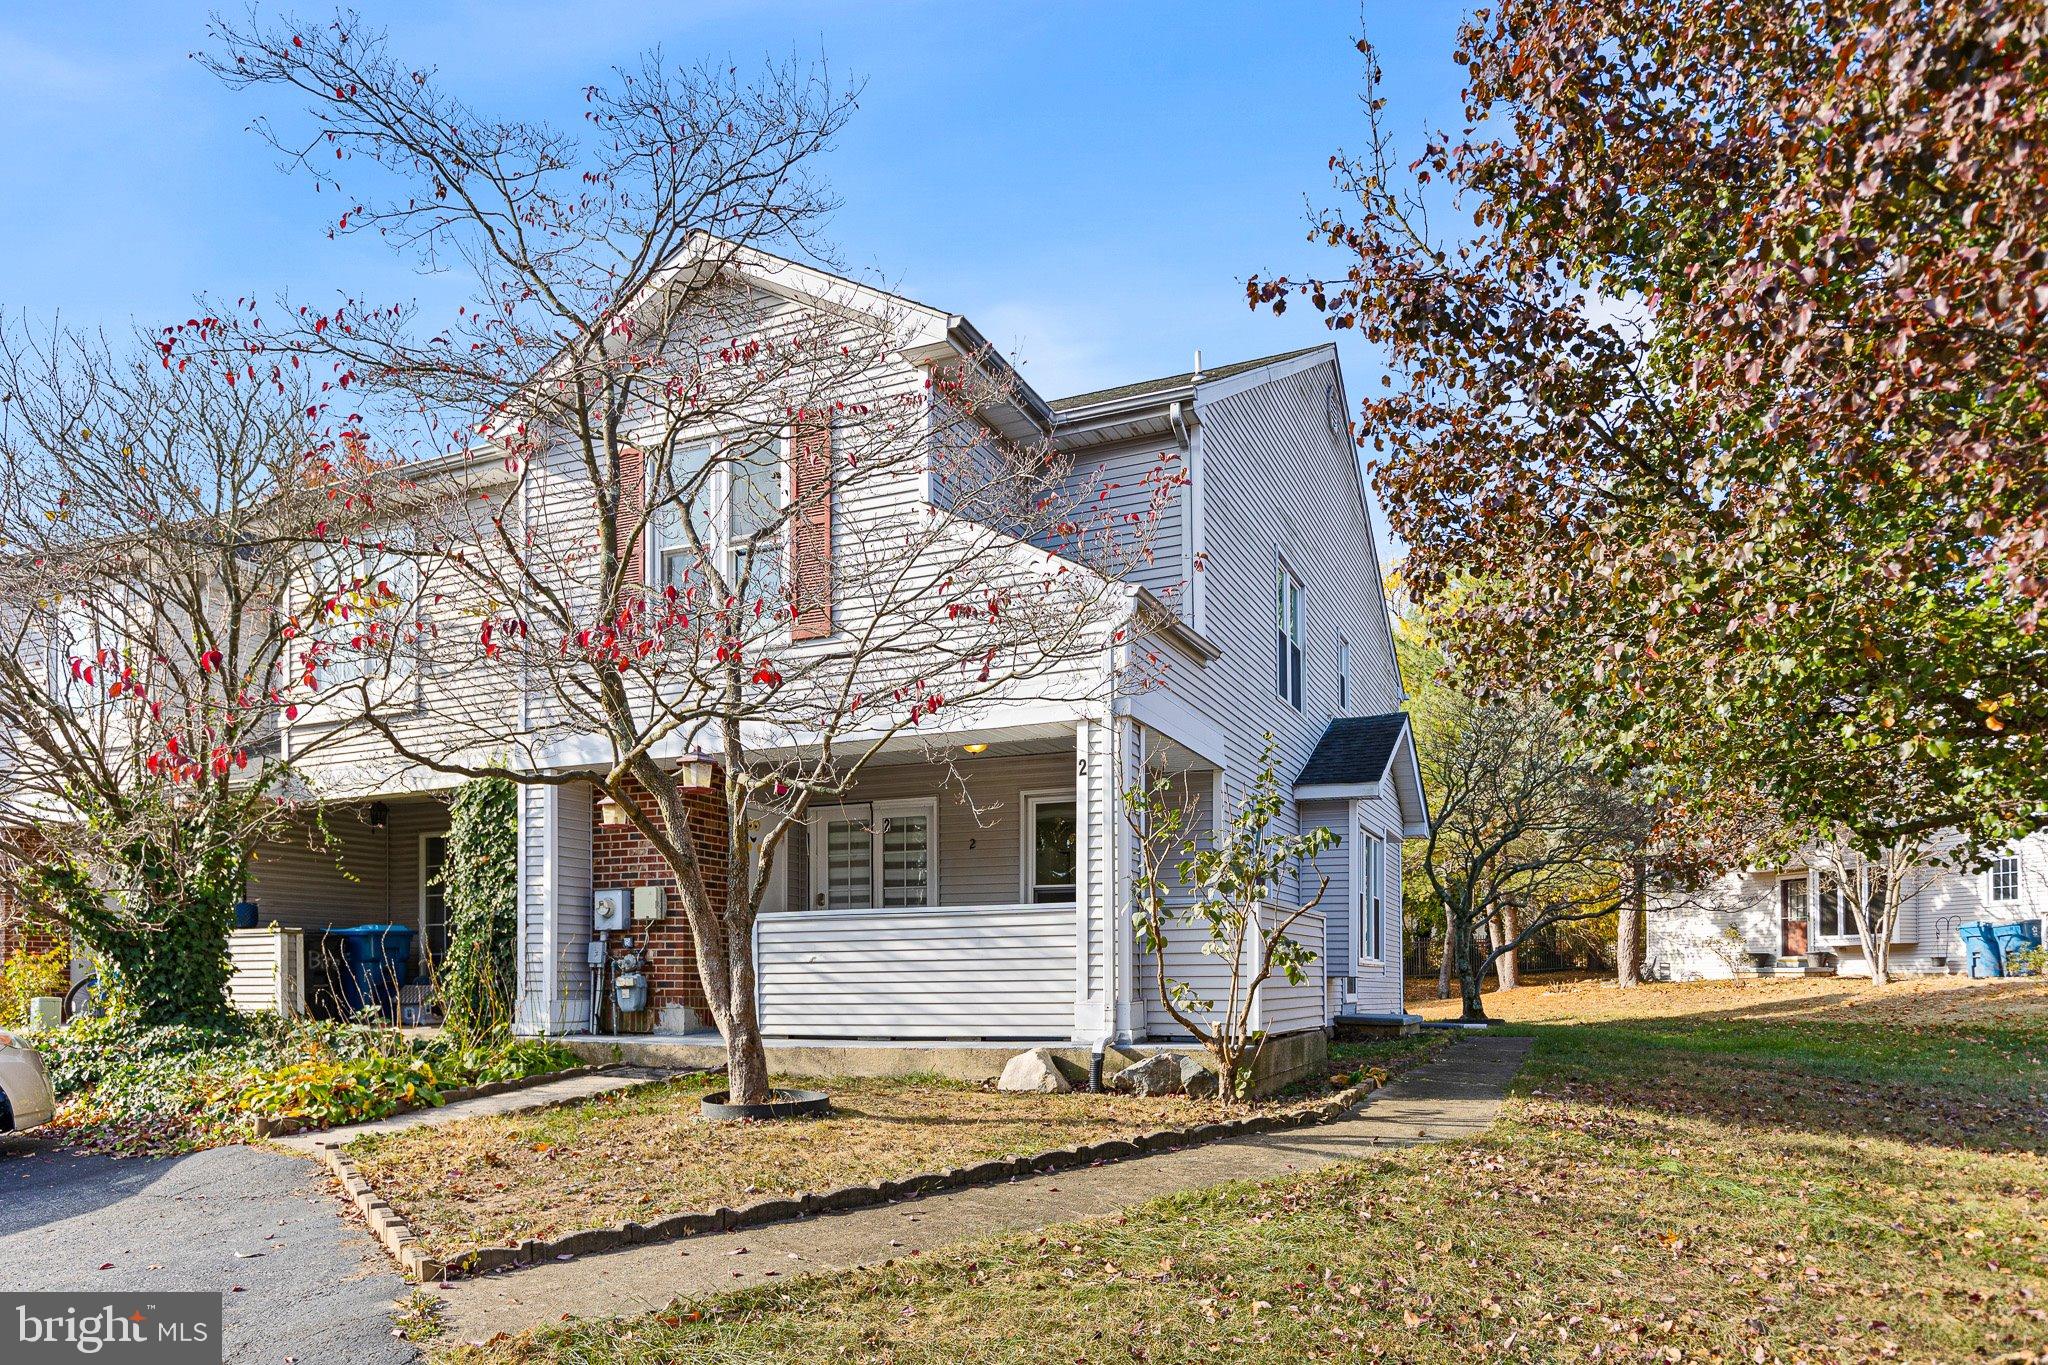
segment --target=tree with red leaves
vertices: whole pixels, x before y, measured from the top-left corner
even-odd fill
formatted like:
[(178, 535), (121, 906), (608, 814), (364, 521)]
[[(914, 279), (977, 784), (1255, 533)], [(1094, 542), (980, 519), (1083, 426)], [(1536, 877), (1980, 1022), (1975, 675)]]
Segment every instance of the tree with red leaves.
[[(1252, 280), (1253, 307), (1307, 302), (1386, 351), (1388, 389), (1362, 406), (1360, 436), (1386, 455), (1376, 482), (1410, 551), (1408, 583), (1427, 599), (1475, 579), (1450, 632), (1460, 653), (1498, 683), (1541, 677), (1612, 762), (1682, 794), (1731, 787), (1771, 801), (1798, 830), (1848, 826), (1871, 853), (1944, 826), (1960, 832), (1962, 857), (2034, 825), (2048, 800), (2048, 667), (2037, 626), (2048, 594), (2048, 240), (2048, 13), (2038, 1), (1585, 3), (1564, 6), (1509, 0), (1472, 16), (1459, 32), (1467, 124), (1405, 163), (1392, 150), (1376, 85), (1368, 93), (1367, 149), (1331, 162), (1351, 207), (1324, 215), (1312, 235), (1351, 258), (1341, 276)], [(1435, 225), (1452, 212), (1473, 227), (1447, 237)]]
[[(429, 451), (475, 472), (461, 497), (422, 476), (386, 552), (417, 564), (426, 631), (382, 655), (427, 679), (423, 717), (395, 716), (369, 673), (353, 684), (354, 716), (415, 764), (535, 786), (591, 784), (664, 859), (694, 944), (698, 977), (728, 1049), (731, 1096), (744, 1104), (768, 1098), (751, 935), (777, 854), (816, 802), (837, 799), (876, 756), (954, 716), (1105, 687), (1110, 653), (1144, 606), (1113, 572), (1145, 549), (1148, 525), (1074, 481), (1045, 438), (1047, 423), (1001, 359), (974, 345), (952, 346), (953, 323), (830, 269), (818, 232), (833, 203), (813, 171), (853, 106), (822, 68), (783, 64), (747, 80), (726, 67), (672, 68), (656, 54), (588, 90), (581, 135), (479, 115), (344, 14), (331, 24), (222, 27), (209, 65), (229, 86), (273, 88), (301, 97), (312, 131), (270, 138), (325, 190), (358, 173), (377, 193), (349, 194), (335, 232), (378, 232), (431, 265), (460, 264), (470, 296), (444, 327), (410, 310), (348, 304), (323, 316), (297, 311), (271, 335), (280, 351), (318, 361), (367, 396), (382, 440)], [(1157, 500), (1170, 496), (1178, 473), (1161, 467)]]
[[(323, 620), (355, 585), (317, 584), (302, 550), (316, 525), (343, 534), (373, 509), (376, 473), (349, 444), (350, 417), (331, 410), (302, 372), (252, 362), (235, 321), (207, 315), (143, 336), (133, 350), (74, 335), (0, 328), (0, 744), (8, 779), (0, 795), (0, 839), (17, 892), (74, 933), (97, 960), (115, 1008), (143, 1023), (218, 1019), (227, 1012), (227, 937), (253, 845), (292, 821), (300, 787), (276, 742), (284, 715), (312, 699), (298, 676), (298, 635)], [(324, 741), (315, 735), (293, 757), (312, 760)]]

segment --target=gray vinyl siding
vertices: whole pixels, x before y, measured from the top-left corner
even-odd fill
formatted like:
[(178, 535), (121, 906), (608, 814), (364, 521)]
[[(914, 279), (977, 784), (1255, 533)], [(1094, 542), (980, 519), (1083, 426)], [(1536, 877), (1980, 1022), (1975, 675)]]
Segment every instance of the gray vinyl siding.
[[(1381, 837), (1383, 844), (1381, 899), (1381, 961), (1376, 963), (1352, 960), (1353, 1000), (1348, 1008), (1360, 1013), (1392, 1013), (1405, 1011), (1402, 923), (1402, 824), (1397, 800), (1384, 786), (1376, 797), (1359, 802), (1358, 823)], [(1347, 935), (1352, 916), (1346, 914)]]
[(1321, 878), (1329, 879), (1318, 907), (1326, 921), (1324, 956), (1327, 975), (1348, 976), (1353, 969), (1351, 864), (1355, 851), (1351, 801), (1302, 802), (1297, 813), (1303, 829), (1327, 828), (1337, 836), (1337, 842), (1319, 854), (1305, 874), (1300, 893), (1304, 899), (1314, 894)]
[[(1137, 584), (1174, 603), (1180, 600), (1190, 572), (1186, 558), (1189, 491), (1185, 479), (1188, 461), (1171, 438), (1161, 437), (1081, 451), (1072, 456), (1070, 487), (1087, 492), (1089, 519), (1117, 527), (1125, 539), (1112, 549), (1114, 562), (1101, 565), (1125, 581)], [(1130, 530), (1135, 527), (1145, 528), (1142, 538)]]
[(447, 806), (437, 799), (422, 799), (387, 802), (386, 824), (381, 828), (371, 825), (366, 807), (351, 805), (331, 806), (319, 822), (309, 815), (297, 821), (291, 833), (258, 845), (252, 857), (246, 898), (259, 904), (259, 923), (310, 929), (383, 922), (416, 926), (419, 921), (418, 836), (447, 831)]
[[(870, 766), (842, 800), (848, 804), (931, 797), (937, 801), (935, 864), (939, 905), (1011, 905), (1026, 900), (1022, 879), (1024, 793), (1044, 791), (1071, 795), (1075, 789), (1075, 758), (1071, 752), (1038, 755), (966, 758), (948, 768), (922, 761)], [(802, 830), (795, 830), (781, 858), (792, 909), (813, 908), (808, 841)]]
[[(1380, 573), (1354, 471), (1356, 451), (1332, 429), (1327, 416), (1334, 366), (1319, 365), (1199, 406), (1204, 432), (1205, 566), (1205, 632), (1223, 651), (1206, 669), (1214, 694), (1230, 699), (1230, 791), (1236, 794), (1256, 769), (1265, 733), (1276, 736), (1281, 780), (1292, 783), (1337, 710), (1335, 661), (1340, 636), (1351, 641), (1353, 714), (1399, 710), (1401, 695), (1385, 613)], [(1279, 696), (1275, 685), (1274, 582), (1282, 558), (1304, 588), (1303, 706), (1299, 711)]]
[(252, 853), (246, 894), (259, 908), (258, 924), (315, 930), (389, 921), (390, 830), (372, 828), (365, 812), (348, 806), (328, 810), (322, 822), (306, 816), (291, 833), (259, 845)]

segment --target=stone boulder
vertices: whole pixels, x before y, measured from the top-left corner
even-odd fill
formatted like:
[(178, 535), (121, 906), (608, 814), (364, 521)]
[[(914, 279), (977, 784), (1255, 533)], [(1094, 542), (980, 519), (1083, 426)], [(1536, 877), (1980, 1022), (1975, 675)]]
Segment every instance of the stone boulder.
[(1193, 1098), (1215, 1098), (1218, 1093), (1220, 1079), (1217, 1073), (1200, 1060), (1193, 1057), (1182, 1057), (1181, 1062), (1181, 1082), (1184, 1093)]
[(997, 1083), (998, 1091), (1038, 1093), (1068, 1093), (1073, 1088), (1059, 1069), (1052, 1055), (1047, 1049), (1039, 1048), (1018, 1054), (1008, 1061)]
[(1171, 1051), (1159, 1053), (1127, 1067), (1116, 1073), (1111, 1083), (1114, 1089), (1144, 1097), (1180, 1094), (1184, 1092), (1183, 1064), (1191, 1059)]

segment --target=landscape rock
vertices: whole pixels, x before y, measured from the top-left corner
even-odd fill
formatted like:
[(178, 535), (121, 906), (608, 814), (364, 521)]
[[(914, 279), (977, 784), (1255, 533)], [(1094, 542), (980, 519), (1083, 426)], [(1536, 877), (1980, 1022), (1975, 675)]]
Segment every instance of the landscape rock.
[(1116, 1073), (1112, 1083), (1115, 1089), (1132, 1093), (1142, 1098), (1184, 1093), (1183, 1063), (1189, 1060), (1181, 1054), (1169, 1051), (1156, 1054)]
[(1038, 1048), (1013, 1056), (1005, 1066), (997, 1085), (998, 1091), (1036, 1093), (1069, 1093), (1073, 1087), (1059, 1070), (1052, 1054), (1046, 1049)]
[(1193, 1057), (1183, 1057), (1181, 1063), (1181, 1080), (1184, 1093), (1193, 1098), (1214, 1098), (1218, 1095), (1219, 1079), (1217, 1073)]

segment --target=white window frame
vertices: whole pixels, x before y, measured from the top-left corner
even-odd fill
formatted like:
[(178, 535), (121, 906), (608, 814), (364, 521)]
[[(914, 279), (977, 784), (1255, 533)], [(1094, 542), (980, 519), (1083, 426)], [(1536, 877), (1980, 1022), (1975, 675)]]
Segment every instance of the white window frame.
[[(710, 472), (700, 492), (708, 500), (698, 526), (710, 535), (705, 550), (714, 557), (729, 581), (737, 581), (739, 548), (732, 524), (737, 507), (735, 471), (742, 458), (734, 449), (732, 437), (714, 435), (682, 445), (671, 460), (672, 469), (687, 453), (702, 451)], [(643, 575), (647, 588), (658, 591), (670, 583), (667, 562), (671, 554), (694, 554), (670, 529), (680, 521), (681, 509), (671, 503), (647, 519), (647, 552), (643, 556)], [(776, 461), (775, 478), (780, 510), (787, 510), (790, 496), (793, 433), (787, 430), (771, 439)], [(789, 566), (785, 561), (777, 581), (778, 592), (787, 587)], [(786, 539), (779, 552), (788, 555)], [(652, 489), (652, 473), (646, 476)]]
[(1379, 967), (1385, 964), (1385, 852), (1387, 839), (1366, 827), (1362, 814), (1354, 822), (1354, 846), (1352, 899), (1354, 910), (1354, 958), (1359, 966)]
[[(422, 961), (431, 958), (432, 946), (428, 925), (429, 876), (428, 871), (428, 842), (437, 838), (443, 843), (443, 865), (445, 869), (449, 830), (423, 831), (417, 836), (418, 897), (418, 927)], [(445, 885), (442, 889), (444, 925), (446, 925), (448, 910)]]
[[(358, 545), (329, 545), (316, 554), (315, 567), (301, 576), (294, 594), (294, 605), (304, 604), (315, 618), (306, 622), (299, 635), (306, 642), (294, 651), (295, 675), (303, 658), (316, 645), (348, 635), (356, 619), (322, 617), (330, 588), (339, 589), (344, 555), (351, 555), (367, 583), (391, 579), (401, 618), (419, 619), (422, 600), (420, 563), (409, 555)], [(330, 672), (331, 663), (316, 672), (316, 687), (310, 698), (300, 703), (299, 725), (327, 723), (326, 698), (337, 689), (366, 683), (380, 692), (379, 704), (419, 705), (424, 697), (413, 648), (394, 651), (389, 672), (377, 679), (363, 666), (368, 662), (361, 655), (344, 652), (334, 657), (346, 666), (352, 658), (357, 663), (342, 673)]]
[[(1023, 818), (1020, 832), (1019, 905), (1059, 905), (1078, 904), (1085, 870), (1081, 865), (1080, 856), (1085, 846), (1079, 827), (1080, 805), (1074, 788), (1020, 791)], [(1075, 896), (1074, 901), (1042, 902), (1036, 901), (1036, 818), (1038, 806), (1049, 803), (1075, 806), (1076, 836)]]
[[(1822, 902), (1822, 884), (1834, 874), (1822, 869), (1809, 868), (1809, 952), (1821, 945), (1832, 947), (1860, 946), (1856, 910), (1844, 899), (1838, 906), (1838, 933), (1824, 933)], [(1897, 944), (1903, 941), (1900, 936), (1905, 928), (1905, 917), (1902, 911), (1893, 915), (1890, 943)], [(1871, 873), (1867, 864), (1860, 864), (1853, 873), (1859, 889), (1867, 887)], [(1908, 894), (1905, 899), (1910, 902), (1913, 894)]]
[[(809, 912), (888, 910), (936, 907), (940, 902), (938, 801), (934, 797), (884, 800), (813, 808), (807, 822), (810, 870), (809, 903), (805, 908)], [(920, 815), (926, 818), (927, 840), (926, 897), (921, 907), (885, 907), (881, 905), (882, 837), (885, 822), (893, 815)], [(870, 897), (867, 906), (832, 907), (819, 903), (827, 887), (827, 860), (826, 825), (836, 821), (865, 824), (870, 841)]]
[(1278, 696), (1298, 711), (1304, 710), (1305, 674), (1305, 594), (1300, 581), (1284, 556), (1276, 554), (1274, 562), (1276, 595), (1275, 638), (1276, 651), (1274, 679)]
[[(1994, 859), (1985, 874), (1985, 905), (1990, 906), (2019, 905), (2023, 899), (2023, 864), (2019, 851), (2015, 850)], [(2001, 869), (2010, 864), (2012, 894), (2004, 896), (1999, 895), (1999, 885)]]
[[(648, 516), (645, 534), (648, 544), (642, 560), (646, 586), (657, 590), (669, 583), (666, 562), (671, 553), (690, 553), (671, 528), (680, 522), (681, 508), (671, 503)], [(683, 444), (671, 457), (668, 482), (673, 483), (673, 470), (688, 453), (704, 451), (704, 465), (711, 471), (701, 491), (709, 498), (708, 516), (699, 520), (719, 532), (726, 526), (729, 512), (724, 467), (718, 463), (724, 442), (715, 435)], [(643, 499), (658, 485), (653, 471), (643, 469)], [(723, 544), (707, 546), (712, 554), (723, 554)]]
[(1352, 709), (1351, 646), (1348, 636), (1340, 634), (1337, 642), (1336, 665), (1336, 708), (1339, 713), (1347, 713)]

